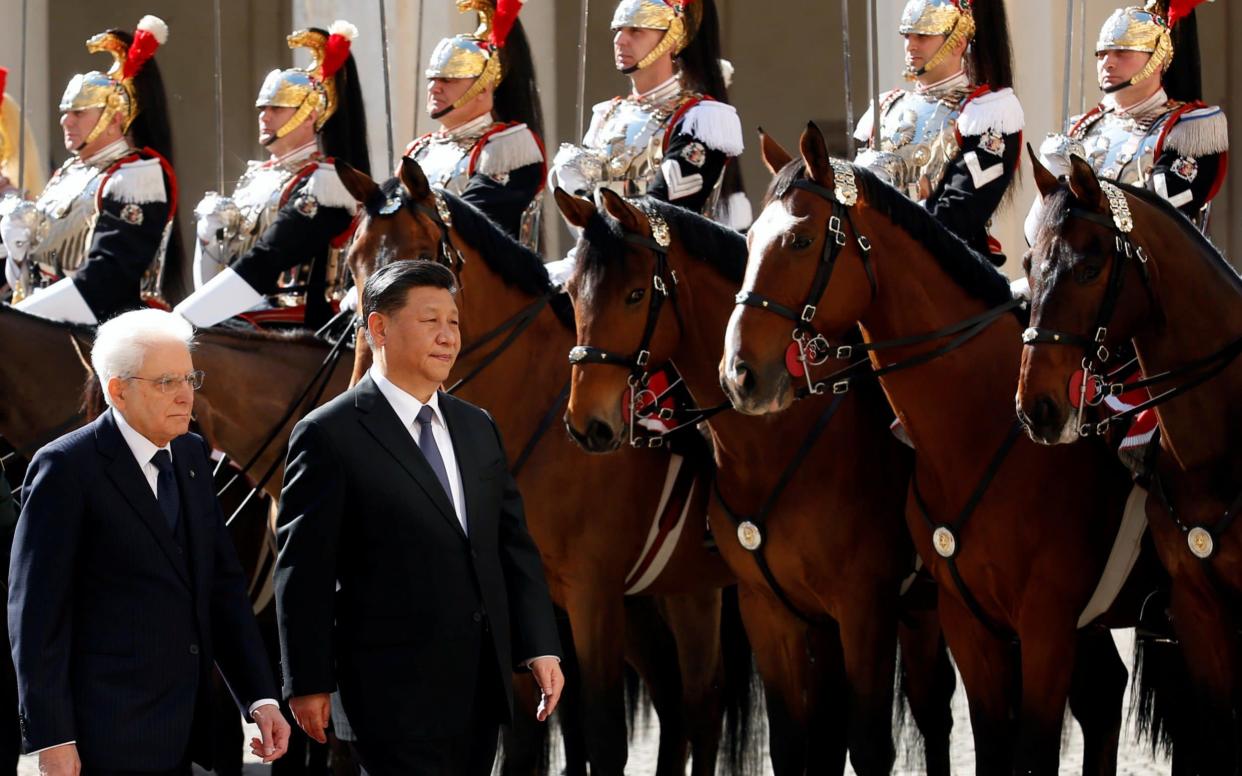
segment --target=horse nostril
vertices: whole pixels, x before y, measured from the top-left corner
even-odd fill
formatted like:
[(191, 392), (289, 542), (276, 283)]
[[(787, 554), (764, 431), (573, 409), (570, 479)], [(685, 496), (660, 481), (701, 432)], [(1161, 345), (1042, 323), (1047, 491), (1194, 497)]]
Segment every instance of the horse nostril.
[(1056, 403), (1049, 397), (1045, 395), (1040, 397), (1035, 403), (1032, 409), (1030, 419), (1036, 427), (1043, 428), (1049, 428), (1059, 425), (1059, 412)]
[(586, 439), (588, 448), (594, 450), (603, 450), (609, 448), (613, 441), (613, 433), (611, 427), (607, 424), (596, 419), (591, 419), (588, 424), (586, 432)]
[(749, 393), (754, 390), (757, 381), (754, 374), (745, 362), (738, 360), (734, 368), (734, 379), (736, 383), (744, 392)]

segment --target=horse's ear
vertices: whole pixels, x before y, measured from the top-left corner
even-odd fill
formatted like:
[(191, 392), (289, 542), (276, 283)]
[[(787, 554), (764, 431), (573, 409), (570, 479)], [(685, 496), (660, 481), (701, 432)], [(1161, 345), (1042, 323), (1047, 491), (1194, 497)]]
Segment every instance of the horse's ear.
[(626, 232), (643, 235), (649, 226), (649, 221), (641, 211), (611, 189), (601, 188), (600, 192), (606, 212), (619, 222)]
[(1089, 164), (1078, 155), (1070, 154), (1071, 170), (1069, 178), (1070, 189), (1076, 199), (1081, 203), (1091, 209), (1104, 210), (1105, 206), (1103, 194), (1095, 172)]
[(358, 202), (365, 203), (371, 202), (373, 198), (379, 194), (379, 186), (370, 176), (342, 161), (338, 160), (335, 165), (339, 178), (346, 189)]
[(1058, 189), (1059, 183), (1055, 175), (1043, 165), (1033, 148), (1027, 142), (1026, 149), (1032, 165), (1035, 181), (1040, 195), (1045, 198)]
[(416, 202), (424, 200), (431, 195), (431, 189), (426, 177), (419, 164), (413, 159), (409, 157), (403, 157), (400, 163), (399, 179), (403, 188), (410, 199)]
[(558, 186), (553, 193), (557, 205), (567, 221), (572, 225), (579, 228), (585, 228), (591, 217), (596, 214), (596, 207), (591, 200), (571, 195)]
[(808, 177), (814, 182), (827, 188), (832, 188), (833, 184), (829, 154), (826, 147), (826, 143), (822, 132), (814, 122), (808, 122), (807, 127), (802, 134), (800, 140), (800, 152), (806, 165)]
[(775, 175), (792, 160), (792, 156), (776, 141), (761, 128), (759, 128), (760, 143), (762, 159), (768, 171)]

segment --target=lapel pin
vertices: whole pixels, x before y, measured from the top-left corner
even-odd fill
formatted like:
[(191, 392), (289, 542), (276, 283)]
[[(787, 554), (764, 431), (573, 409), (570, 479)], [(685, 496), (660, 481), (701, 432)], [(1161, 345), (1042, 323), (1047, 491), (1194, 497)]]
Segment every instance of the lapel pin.
[(189, 470), (189, 475), (192, 479), (196, 477), (196, 470), (192, 469)]

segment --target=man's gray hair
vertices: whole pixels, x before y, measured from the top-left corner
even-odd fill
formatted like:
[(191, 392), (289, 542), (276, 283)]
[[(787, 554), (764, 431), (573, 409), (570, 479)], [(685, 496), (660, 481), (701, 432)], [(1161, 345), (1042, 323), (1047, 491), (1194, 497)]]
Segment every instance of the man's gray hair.
[(136, 376), (142, 367), (147, 348), (156, 344), (179, 342), (189, 348), (193, 347), (194, 330), (192, 325), (180, 315), (152, 308), (126, 312), (111, 319), (99, 326), (91, 353), (92, 365), (100, 381), (105, 399), (110, 406), (111, 400), (107, 387), (111, 377), (125, 378)]

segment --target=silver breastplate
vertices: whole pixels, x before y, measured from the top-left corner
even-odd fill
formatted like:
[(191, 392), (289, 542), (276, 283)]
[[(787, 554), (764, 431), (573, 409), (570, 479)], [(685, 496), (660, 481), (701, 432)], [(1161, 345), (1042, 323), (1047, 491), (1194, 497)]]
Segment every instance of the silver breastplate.
[(881, 106), (881, 119), (870, 147), (859, 152), (856, 163), (870, 169), (914, 200), (922, 199), (919, 182), (926, 177), (929, 192), (937, 190), (949, 165), (957, 156), (960, 150), (956, 135), (956, 124), (964, 101), (971, 91), (970, 87), (962, 87), (937, 96), (904, 90)]
[(53, 176), (36, 202), (36, 208), (45, 220), (46, 231), (31, 252), (32, 260), (40, 272), (52, 279), (74, 272), (83, 264), (89, 251), (97, 216), (96, 198), (107, 164), (100, 166), (86, 164), (76, 159), (71, 159)]
[(1124, 116), (1110, 111), (1083, 126), (1068, 140), (1069, 150), (1085, 158), (1100, 176), (1123, 183), (1145, 186), (1155, 161), (1155, 149), (1164, 124), (1168, 120), (1171, 110), (1161, 110), (1145, 117)]
[(587, 134), (581, 145), (562, 144), (553, 163), (553, 171), (556, 178), (580, 191), (593, 191), (601, 186), (610, 188), (625, 197), (643, 196), (654, 181), (662, 160), (664, 135), (669, 121), (681, 105), (696, 95), (682, 90), (663, 100), (650, 102), (629, 98), (614, 100)]
[(239, 212), (236, 230), (226, 230), (226, 234), (231, 234), (227, 250), (230, 263), (247, 253), (272, 223), (280, 209), (282, 193), (299, 169), (305, 165), (305, 161), (294, 168), (251, 162), (247, 170), (240, 179), (231, 199)]
[(431, 185), (444, 189), (458, 196), (464, 191), (469, 181), (469, 165), (471, 153), (480, 136), (465, 138), (432, 135), (423, 139), (415, 150), (414, 157), (419, 164)]

